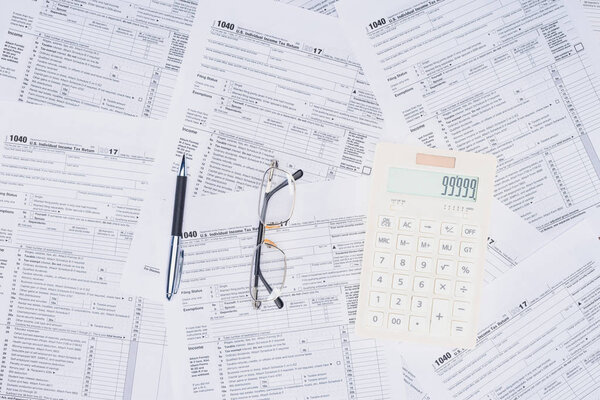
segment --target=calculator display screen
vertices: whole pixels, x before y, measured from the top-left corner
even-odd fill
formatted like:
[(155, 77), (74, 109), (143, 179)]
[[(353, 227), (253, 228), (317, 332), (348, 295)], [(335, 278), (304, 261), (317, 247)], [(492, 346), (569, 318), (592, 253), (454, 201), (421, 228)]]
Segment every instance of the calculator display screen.
[(478, 182), (479, 178), (470, 176), (402, 168), (390, 168), (387, 186), (387, 192), (433, 197), (445, 198), (475, 202), (477, 198)]

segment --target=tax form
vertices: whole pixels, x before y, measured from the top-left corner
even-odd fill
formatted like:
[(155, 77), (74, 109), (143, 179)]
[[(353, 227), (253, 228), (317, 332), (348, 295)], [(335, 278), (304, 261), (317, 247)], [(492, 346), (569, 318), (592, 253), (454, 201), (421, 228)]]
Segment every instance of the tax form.
[(600, 128), (597, 111), (600, 105), (597, 67), (600, 63), (595, 38), (589, 32), (578, 2), (566, 1), (543, 2), (446, 0), (442, 1), (381, 1), (373, 3), (345, 0), (336, 6), (384, 113), (390, 132), (418, 138), (428, 146), (493, 153), (499, 160), (495, 196), (540, 230), (555, 236), (600, 202), (600, 162), (598, 155)]
[(167, 398), (164, 360), (166, 345), (163, 308), (159, 305), (138, 297), (123, 294), (119, 289), (120, 274), (123, 270), (154, 159), (153, 143), (157, 138), (159, 129), (149, 121), (85, 112), (77, 112), (4, 102), (0, 108), (0, 293), (0, 399), (150, 399)]
[(596, 0), (581, 0), (581, 4), (584, 10), (585, 15), (591, 26), (597, 37), (600, 35), (600, 1)]
[(432, 398), (475, 399), (505, 399), (524, 398), (574, 400), (597, 399), (600, 392), (597, 382), (600, 370), (597, 355), (600, 351), (598, 340), (600, 333), (597, 310), (600, 305), (600, 249), (598, 235), (598, 216), (592, 219), (583, 221), (519, 265), (518, 270), (509, 273), (487, 286), (483, 296), (482, 321), (477, 347), (471, 350), (416, 347), (402, 351), (420, 377), (428, 382)]
[[(95, 1), (53, 0), (3, 0), (0, 4), (0, 99), (67, 107), (79, 107), (136, 116), (166, 118), (177, 78), (185, 53), (198, 1), (176, 0), (117, 0)], [(331, 0), (291, 0), (291, 4), (328, 14), (336, 12)]]
[(228, 0), (204, 4), (195, 22), (170, 117), (171, 132), (161, 146), (175, 169), (184, 153), (189, 161), (189, 195), (196, 196), (234, 191), (258, 186), (263, 173), (273, 158), (278, 159), (281, 166), (291, 170), (304, 169), (304, 183), (336, 178), (368, 175), (371, 170), (375, 144), (384, 132), (381, 112), (359, 65), (353, 58), (348, 42), (341, 32), (338, 19), (269, 1)]

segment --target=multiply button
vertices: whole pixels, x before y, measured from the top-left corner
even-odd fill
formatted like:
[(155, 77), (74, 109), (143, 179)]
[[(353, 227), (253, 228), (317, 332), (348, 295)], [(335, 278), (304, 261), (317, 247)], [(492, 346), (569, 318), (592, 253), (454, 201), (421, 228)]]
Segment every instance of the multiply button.
[(395, 225), (395, 218), (391, 216), (379, 216), (378, 221), (378, 226), (379, 228), (388, 229), (393, 229)]
[(376, 241), (375, 246), (379, 248), (391, 248), (392, 246), (392, 242), (393, 238), (391, 234), (378, 232), (376, 235)]
[(443, 279), (436, 279), (435, 284), (435, 293), (441, 295), (449, 295), (451, 292), (451, 281)]

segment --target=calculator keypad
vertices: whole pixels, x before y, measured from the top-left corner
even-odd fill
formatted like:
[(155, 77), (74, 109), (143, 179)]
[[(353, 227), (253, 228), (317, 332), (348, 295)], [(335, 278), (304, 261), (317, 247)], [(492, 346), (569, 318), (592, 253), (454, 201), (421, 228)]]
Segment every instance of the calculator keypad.
[(480, 228), (472, 224), (465, 224), (455, 221), (436, 221), (398, 216), (382, 215), (377, 218), (377, 228), (375, 236), (375, 247), (367, 316), (369, 325), (395, 331), (406, 331), (433, 336), (463, 336), (469, 333), (469, 321), (472, 316), (472, 300), (474, 295), (473, 278), (476, 272), (475, 260), (478, 256)]

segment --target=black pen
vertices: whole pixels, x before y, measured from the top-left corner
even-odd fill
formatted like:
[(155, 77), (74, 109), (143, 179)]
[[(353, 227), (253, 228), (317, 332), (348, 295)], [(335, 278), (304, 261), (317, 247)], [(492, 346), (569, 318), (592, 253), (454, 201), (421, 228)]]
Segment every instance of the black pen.
[(185, 162), (185, 156), (183, 154), (177, 179), (173, 213), (171, 236), (171, 244), (170, 257), (168, 271), (166, 296), (169, 301), (173, 295), (177, 293), (181, 277), (181, 273), (183, 264), (184, 252), (180, 247), (182, 235), (182, 227), (184, 210), (186, 187), (187, 180)]

